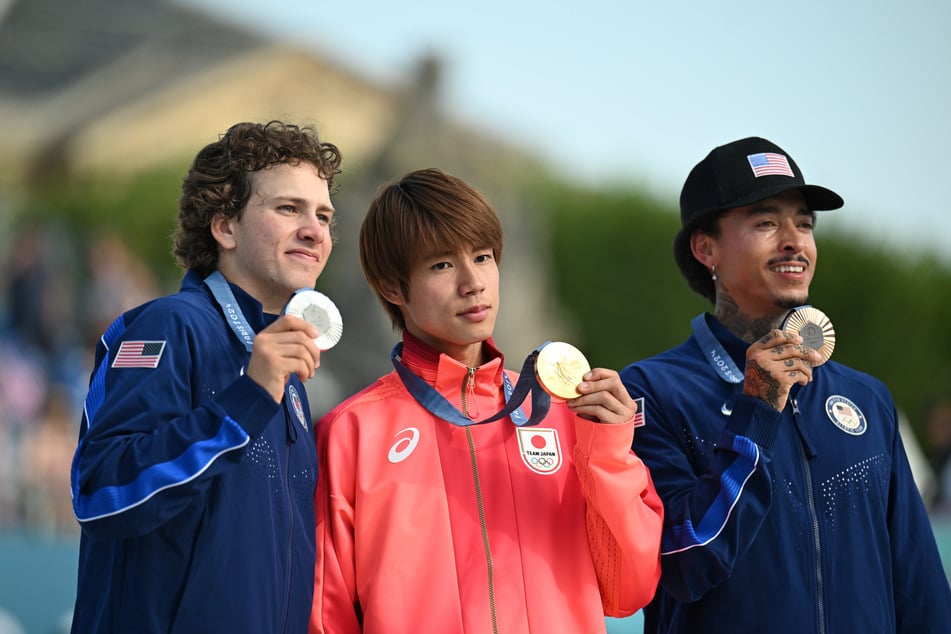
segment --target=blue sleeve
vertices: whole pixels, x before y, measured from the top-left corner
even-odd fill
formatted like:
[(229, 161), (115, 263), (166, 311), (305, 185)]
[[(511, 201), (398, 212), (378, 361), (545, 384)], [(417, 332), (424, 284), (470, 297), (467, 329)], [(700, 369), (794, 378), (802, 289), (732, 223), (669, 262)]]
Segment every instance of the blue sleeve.
[(903, 634), (918, 632), (951, 632), (951, 590), (943, 568), (930, 521), (914, 480), (899, 431), (897, 415), (892, 404), (892, 419), (894, 423), (888, 516), (889, 531), (892, 554), (894, 594), (897, 627), (896, 632)]
[[(662, 587), (679, 601), (694, 602), (730, 577), (735, 562), (754, 540), (770, 507), (772, 486), (769, 468), (769, 457), (781, 414), (758, 399), (739, 395), (725, 426), (719, 420), (717, 434), (707, 437), (695, 432), (693, 417), (710, 416), (710, 400), (700, 395), (674, 395), (671, 384), (656, 389), (641, 370), (631, 365), (620, 374), (632, 398), (644, 398), (645, 425), (636, 430), (633, 449), (648, 467), (665, 509), (662, 543)], [(670, 402), (660, 403), (661, 396)]]
[[(154, 310), (137, 316), (126, 329), (128, 316), (120, 317), (100, 340), (83, 414), (78, 446), (73, 460), (71, 478), (74, 511), (84, 530), (93, 537), (128, 538), (148, 533), (200, 500), (211, 481), (241, 458), (243, 448), (260, 433), (281, 407), (260, 386), (245, 376), (234, 359), (235, 351), (224, 344), (220, 333), (198, 325), (180, 310)], [(121, 362), (115, 361), (124, 341), (127, 345)], [(150, 342), (145, 351), (134, 347), (135, 342)], [(226, 330), (218, 323), (216, 331)]]

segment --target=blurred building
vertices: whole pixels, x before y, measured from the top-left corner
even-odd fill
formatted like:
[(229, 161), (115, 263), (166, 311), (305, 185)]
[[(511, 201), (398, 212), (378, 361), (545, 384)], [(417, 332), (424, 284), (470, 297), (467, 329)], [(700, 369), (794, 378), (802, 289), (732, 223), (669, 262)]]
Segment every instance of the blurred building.
[[(18, 201), (34, 187), (46, 187), (81, 174), (108, 174), (117, 178), (163, 166), (178, 166), (183, 175), (196, 151), (236, 121), (280, 119), (315, 125), (324, 137), (340, 146), (345, 158), (340, 193), (335, 197), (340, 229), (334, 254), (318, 286), (336, 300), (345, 321), (343, 340), (325, 356), (318, 383), (327, 382), (314, 404), (321, 410), (390, 369), (386, 354), (396, 338), (362, 277), (356, 250), (356, 238), (364, 210), (381, 183), (415, 168), (438, 166), (473, 183), (497, 205), (507, 234), (502, 273), (503, 309), (496, 338), (509, 355), (509, 367), (519, 368), (522, 356), (546, 339), (567, 337), (546, 278), (547, 244), (545, 223), (520, 193), (521, 182), (546, 171), (537, 159), (486, 132), (455, 123), (440, 105), (441, 62), (435, 58), (420, 59), (416, 72), (383, 85), (369, 81), (347, 67), (345, 60), (292, 46), (235, 22), (166, 0), (0, 0), (0, 186), (16, 192)], [(176, 201), (169, 200), (170, 224)]]

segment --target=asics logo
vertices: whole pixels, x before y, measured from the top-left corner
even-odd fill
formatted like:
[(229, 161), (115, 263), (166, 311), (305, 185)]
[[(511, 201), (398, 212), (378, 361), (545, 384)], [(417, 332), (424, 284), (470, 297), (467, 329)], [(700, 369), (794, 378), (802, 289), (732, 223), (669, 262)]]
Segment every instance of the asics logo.
[(397, 439), (391, 447), (388, 453), (388, 461), (394, 464), (397, 464), (403, 461), (411, 455), (418, 444), (420, 436), (419, 430), (414, 427), (409, 427), (402, 430), (395, 435)]

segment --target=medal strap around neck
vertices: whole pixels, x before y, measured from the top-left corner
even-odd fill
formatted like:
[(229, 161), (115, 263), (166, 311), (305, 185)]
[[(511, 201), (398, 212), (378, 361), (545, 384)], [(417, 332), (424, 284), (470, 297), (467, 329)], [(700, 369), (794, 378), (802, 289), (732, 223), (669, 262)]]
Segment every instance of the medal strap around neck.
[[(535, 374), (534, 366), (540, 347), (533, 351), (526, 359), (521, 370), (519, 378), (514, 388), (507, 374), (503, 369), (503, 386), (506, 402), (505, 408), (490, 417), (477, 422), (465, 416), (433, 387), (411, 371), (402, 363), (401, 358), (403, 343), (397, 343), (391, 353), (391, 360), (397, 373), (407, 389), (420, 405), (435, 416), (460, 427), (489, 423), (511, 415), (512, 422), (518, 426), (532, 426), (538, 424), (547, 414), (550, 407), (550, 397), (538, 384)], [(532, 395), (532, 413), (528, 420), (520, 406), (530, 391)]]
[(715, 337), (706, 322), (705, 315), (701, 313), (691, 321), (692, 331), (700, 346), (707, 361), (723, 380), (729, 383), (737, 384), (743, 381), (745, 375), (739, 369), (723, 346)]
[(203, 280), (210, 290), (223, 312), (226, 320), (237, 338), (244, 346), (248, 352), (252, 352), (255, 333), (248, 323), (227, 281), (221, 273), (216, 270)]

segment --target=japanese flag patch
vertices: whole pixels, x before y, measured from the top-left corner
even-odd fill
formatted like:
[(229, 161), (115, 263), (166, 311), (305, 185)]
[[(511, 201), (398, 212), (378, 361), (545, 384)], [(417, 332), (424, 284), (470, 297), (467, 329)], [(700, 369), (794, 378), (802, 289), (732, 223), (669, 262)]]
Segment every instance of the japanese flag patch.
[(519, 427), (517, 431), (520, 455), (524, 464), (534, 472), (544, 475), (555, 473), (562, 464), (562, 455), (556, 429), (536, 428), (529, 428)]

